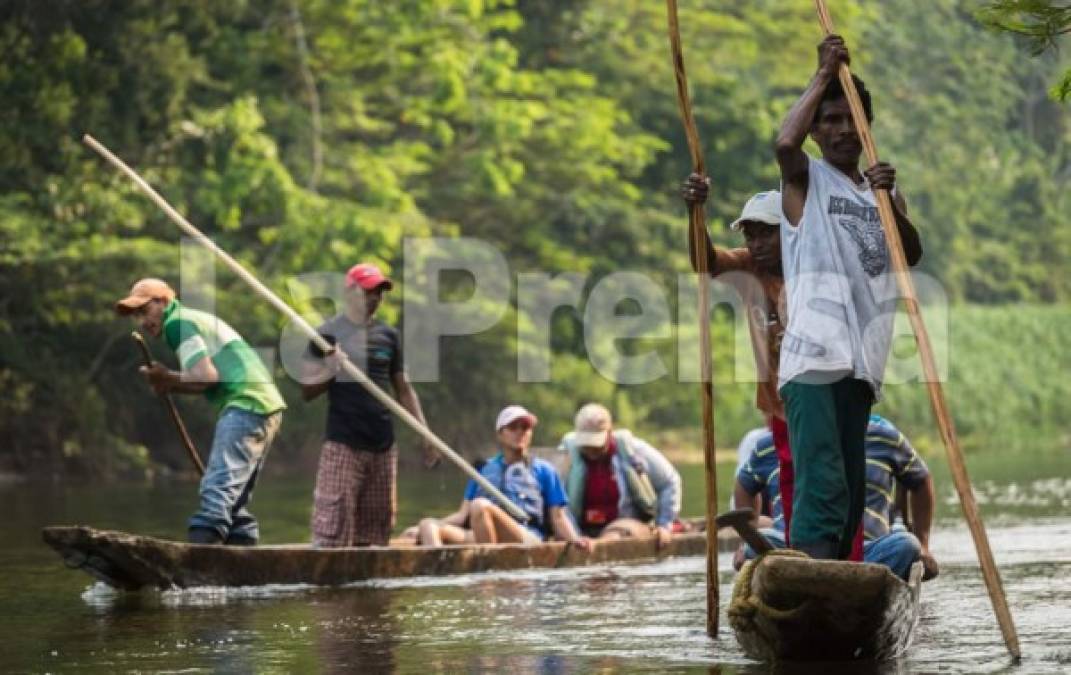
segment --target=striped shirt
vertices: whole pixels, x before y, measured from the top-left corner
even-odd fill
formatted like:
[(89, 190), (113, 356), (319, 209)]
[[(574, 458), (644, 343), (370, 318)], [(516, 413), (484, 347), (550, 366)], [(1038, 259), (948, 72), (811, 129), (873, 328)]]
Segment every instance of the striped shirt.
[(762, 494), (762, 514), (773, 518), (773, 528), (784, 529), (784, 520), (779, 481), (780, 469), (772, 434), (768, 429), (756, 439), (755, 446), (750, 456), (737, 473), (737, 480), (749, 495)]
[[(894, 489), (897, 484), (903, 489), (912, 490), (922, 485), (930, 474), (927, 466), (904, 435), (889, 421), (877, 415), (871, 415), (866, 441), (866, 500), (863, 518), (864, 536), (867, 541), (889, 534), (894, 503)], [(763, 499), (763, 513), (773, 518), (773, 528), (783, 530), (784, 524), (779, 481), (780, 470), (771, 433), (767, 432), (759, 438), (750, 458), (737, 473), (737, 480), (749, 495), (761, 494)]]
[(867, 484), (864, 515), (864, 538), (869, 541), (889, 533), (891, 525), (895, 485), (910, 491), (922, 485), (930, 474), (927, 466), (904, 435), (889, 421), (877, 415), (872, 415), (868, 426), (866, 442), (866, 480)]
[(163, 315), (163, 334), (168, 346), (177, 354), (181, 369), (188, 370), (206, 357), (211, 358), (220, 380), (203, 391), (206, 399), (220, 411), (228, 407), (232, 407), (264, 415), (283, 410), (286, 406), (263, 361), (234, 329), (214, 315), (185, 307), (176, 298), (165, 309)]

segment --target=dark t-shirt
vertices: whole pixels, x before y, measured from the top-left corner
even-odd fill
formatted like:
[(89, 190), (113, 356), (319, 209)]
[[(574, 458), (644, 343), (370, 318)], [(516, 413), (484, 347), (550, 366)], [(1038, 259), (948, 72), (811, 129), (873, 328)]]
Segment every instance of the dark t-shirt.
[[(329, 401), (325, 436), (327, 440), (341, 443), (356, 449), (373, 452), (384, 452), (394, 444), (394, 433), (390, 411), (342, 370), (328, 387)], [(358, 326), (342, 314), (327, 321), (317, 329), (329, 343), (340, 345), (350, 360), (388, 394), (393, 394), (392, 376), (403, 370), (402, 348), (399, 333), (393, 328), (375, 319), (369, 326)], [(310, 343), (307, 354), (308, 358), (319, 358), (323, 355), (316, 346)]]

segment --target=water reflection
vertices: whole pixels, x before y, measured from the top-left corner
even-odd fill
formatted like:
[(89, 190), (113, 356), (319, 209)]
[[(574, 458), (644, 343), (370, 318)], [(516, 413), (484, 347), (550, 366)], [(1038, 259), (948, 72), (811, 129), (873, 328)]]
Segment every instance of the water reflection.
[[(965, 532), (941, 529), (933, 535), (946, 562), (940, 579), (924, 587), (921, 624), (915, 644), (903, 660), (880, 664), (822, 664), (767, 666), (750, 662), (738, 650), (725, 618), (732, 578), (727, 555), (721, 558), (722, 634), (715, 642), (704, 635), (704, 564), (700, 558), (671, 559), (658, 564), (463, 576), (370, 582), (339, 590), (292, 586), (255, 589), (195, 589), (168, 593), (116, 594), (94, 587), (83, 595), (91, 616), (72, 612), (51, 629), (46, 648), (58, 653), (56, 664), (143, 670), (170, 669), (177, 662), (184, 668), (245, 672), (522, 672), (559, 673), (604, 671), (675, 672), (698, 669), (724, 673), (953, 672), (1003, 672), (1010, 666)], [(1041, 526), (994, 530), (992, 540), (1003, 543), (998, 557), (1023, 558), (1023, 562), (1003, 563), (1004, 580), (1027, 655), (1018, 672), (1065, 672), (1071, 647), (1065, 626), (1071, 621), (1071, 537), (1045, 538), (1051, 532), (1071, 532), (1071, 520)], [(1027, 551), (1044, 546), (1051, 558), (1027, 563)]]
[(360, 592), (323, 593), (315, 595), (311, 603), (311, 617), (314, 625), (312, 639), (314, 643), (320, 672), (393, 672), (396, 666), (395, 652), (400, 643), (398, 639), (399, 627), (392, 610), (393, 594), (388, 591), (370, 589)]
[[(1071, 478), (1050, 478), (1035, 480), (1023, 485), (1017, 482), (1001, 483), (991, 480), (986, 480), (974, 486), (977, 502), (981, 504), (992, 504), (1004, 507), (1027, 507), (1051, 512), (1052, 511), (1071, 507)], [(958, 496), (953, 488), (947, 492), (944, 500), (946, 504), (955, 505), (959, 503)]]
[[(914, 645), (904, 659), (884, 664), (831, 664), (771, 667), (746, 660), (737, 647), (725, 619), (732, 577), (727, 556), (721, 559), (722, 633), (717, 641), (704, 635), (704, 566), (701, 558), (669, 559), (659, 564), (374, 581), (339, 589), (282, 586), (247, 589), (204, 588), (163, 593), (117, 594), (68, 569), (39, 541), (38, 528), (46, 524), (85, 523), (179, 537), (189, 496), (189, 485), (124, 486), (122, 490), (99, 490), (97, 486), (13, 486), (0, 493), (0, 505), (18, 516), (0, 524), (7, 546), (0, 551), (0, 633), (0, 672), (70, 671), (383, 672), (716, 672), (720, 673), (957, 672), (1067, 672), (1071, 667), (1071, 485), (1071, 460), (1065, 454), (1034, 457), (969, 458), (1026, 658), (1020, 667), (1010, 667), (976, 563), (973, 545), (955, 504), (943, 504), (932, 545), (942, 565), (942, 577), (924, 587), (921, 625)], [(268, 480), (257, 493), (267, 541), (275, 543), (307, 539), (309, 484)], [(403, 473), (401, 523), (454, 506), (461, 485), (443, 484), (443, 476)], [(686, 515), (702, 512), (701, 467), (683, 467)], [(943, 461), (930, 462), (940, 483)], [(732, 468), (719, 471), (724, 481)]]

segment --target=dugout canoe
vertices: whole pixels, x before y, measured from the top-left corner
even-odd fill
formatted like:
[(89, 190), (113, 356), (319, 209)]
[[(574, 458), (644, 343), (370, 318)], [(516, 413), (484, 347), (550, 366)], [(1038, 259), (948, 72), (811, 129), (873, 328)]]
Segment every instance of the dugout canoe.
[[(44, 528), (43, 540), (60, 554), (68, 567), (79, 569), (117, 589), (134, 590), (145, 588), (169, 589), (202, 586), (257, 586), (275, 584), (341, 585), (365, 580), (423, 576), (440, 576), (503, 570), (575, 567), (609, 563), (650, 561), (677, 556), (705, 555), (705, 532), (690, 532), (675, 535), (668, 546), (658, 550), (653, 537), (599, 542), (593, 552), (585, 552), (557, 541), (536, 545), (463, 545), (428, 548), (401, 546), (319, 549), (303, 545), (282, 545), (246, 547), (197, 545), (116, 531), (99, 530), (83, 526)], [(730, 550), (737, 541), (728, 533), (719, 539), (720, 550)]]
[(759, 560), (749, 572), (746, 566), (737, 577), (729, 613), (729, 621), (744, 652), (753, 658), (765, 661), (817, 661), (884, 660), (899, 656), (909, 645), (918, 622), (922, 564), (916, 562), (906, 583), (882, 565), (768, 555)]

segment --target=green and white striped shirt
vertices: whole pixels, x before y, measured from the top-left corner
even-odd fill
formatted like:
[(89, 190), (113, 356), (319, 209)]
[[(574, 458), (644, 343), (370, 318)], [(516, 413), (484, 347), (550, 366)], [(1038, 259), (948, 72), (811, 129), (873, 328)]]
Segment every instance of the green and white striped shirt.
[(264, 363), (245, 340), (228, 324), (209, 313), (184, 307), (176, 298), (165, 308), (163, 316), (163, 334), (168, 346), (177, 354), (181, 368), (187, 371), (205, 357), (210, 357), (219, 375), (219, 381), (205, 390), (204, 395), (219, 411), (231, 407), (265, 415), (284, 409), (286, 405)]

